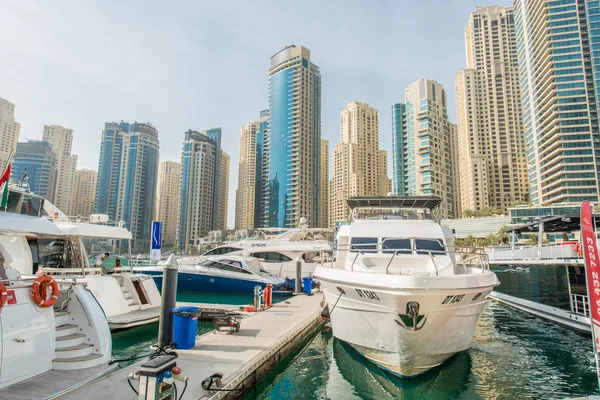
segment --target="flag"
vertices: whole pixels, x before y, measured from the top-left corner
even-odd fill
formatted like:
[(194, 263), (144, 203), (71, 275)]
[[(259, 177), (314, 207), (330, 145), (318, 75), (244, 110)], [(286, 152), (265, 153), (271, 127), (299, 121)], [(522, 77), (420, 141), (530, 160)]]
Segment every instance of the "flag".
[(10, 164), (8, 164), (4, 172), (0, 178), (0, 208), (2, 208), (6, 207), (8, 200), (8, 196), (9, 192), (8, 187), (8, 183), (10, 175), (11, 169)]

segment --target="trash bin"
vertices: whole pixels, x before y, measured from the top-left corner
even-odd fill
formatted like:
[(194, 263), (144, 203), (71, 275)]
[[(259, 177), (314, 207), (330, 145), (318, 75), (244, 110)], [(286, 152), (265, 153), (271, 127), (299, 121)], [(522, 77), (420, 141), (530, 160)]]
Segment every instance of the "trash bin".
[(303, 288), (304, 292), (308, 295), (312, 294), (312, 284), (313, 280), (312, 277), (304, 277), (302, 278), (303, 284)]
[(170, 310), (173, 314), (173, 336), (176, 349), (188, 349), (194, 347), (197, 329), (199, 311), (201, 310), (197, 307), (181, 307)]

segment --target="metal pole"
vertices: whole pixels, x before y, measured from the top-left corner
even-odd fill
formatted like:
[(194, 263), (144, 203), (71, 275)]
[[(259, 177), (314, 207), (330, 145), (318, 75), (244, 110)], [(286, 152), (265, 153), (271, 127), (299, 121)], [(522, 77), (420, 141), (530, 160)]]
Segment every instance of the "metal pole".
[(544, 224), (543, 222), (539, 222), (538, 229), (538, 259), (541, 259), (542, 248), (544, 229)]
[(127, 240), (128, 246), (128, 255), (130, 267), (130, 273), (133, 273), (133, 263), (131, 249), (131, 240)]
[(168, 346), (173, 342), (173, 317), (171, 310), (176, 307), (176, 299), (178, 272), (178, 266), (175, 258), (173, 254), (171, 254), (163, 269), (163, 273), (162, 292), (158, 339), (158, 345), (160, 349)]
[(301, 261), (300, 257), (297, 257), (296, 262), (296, 272), (295, 289), (295, 293), (300, 293), (302, 292), (301, 279), (302, 279), (301, 274)]

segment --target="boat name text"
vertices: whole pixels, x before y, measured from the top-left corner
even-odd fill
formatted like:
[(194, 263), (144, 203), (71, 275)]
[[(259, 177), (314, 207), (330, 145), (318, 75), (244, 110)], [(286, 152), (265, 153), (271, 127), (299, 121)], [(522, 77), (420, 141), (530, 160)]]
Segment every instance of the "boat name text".
[(363, 298), (367, 298), (380, 301), (380, 299), (376, 293), (372, 291), (367, 290), (355, 289), (358, 295)]
[(465, 294), (460, 294), (458, 295), (450, 295), (445, 298), (441, 304), (451, 304), (460, 302), (463, 298), (464, 298)]

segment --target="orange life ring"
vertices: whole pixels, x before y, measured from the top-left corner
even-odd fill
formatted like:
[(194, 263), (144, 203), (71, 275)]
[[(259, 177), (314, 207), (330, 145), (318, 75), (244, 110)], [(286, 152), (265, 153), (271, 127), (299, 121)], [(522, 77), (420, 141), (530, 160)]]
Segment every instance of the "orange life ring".
[[(32, 298), (35, 304), (41, 307), (49, 307), (53, 305), (57, 301), (59, 290), (57, 283), (52, 276), (44, 275), (45, 276), (40, 276), (36, 279), (31, 288), (31, 292)], [(47, 286), (51, 286), (52, 295), (48, 300), (47, 298)]]
[(8, 298), (8, 294), (6, 286), (1, 282), (0, 283), (0, 312), (2, 308), (6, 303)]

